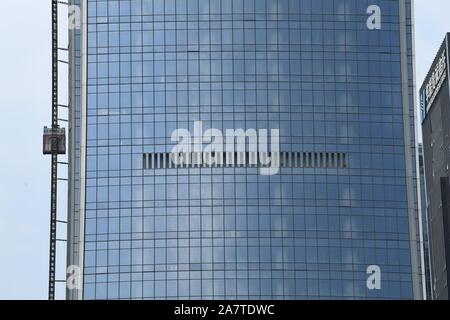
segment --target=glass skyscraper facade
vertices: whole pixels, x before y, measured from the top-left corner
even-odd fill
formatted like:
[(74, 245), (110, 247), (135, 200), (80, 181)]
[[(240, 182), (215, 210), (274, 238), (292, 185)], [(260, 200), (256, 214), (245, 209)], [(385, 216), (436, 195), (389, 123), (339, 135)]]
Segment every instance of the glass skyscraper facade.
[[(420, 211), (417, 175), (411, 0), (75, 0), (70, 3), (81, 7), (81, 28), (70, 31), (70, 71), (71, 85), (69, 223), (68, 261), (81, 268), (81, 287), (67, 292), (71, 299), (422, 299), (421, 228), (417, 222)], [(281, 167), (277, 175), (264, 176), (253, 166), (239, 166), (170, 168), (159, 162), (173, 149), (172, 132), (179, 127), (193, 132), (195, 121), (202, 121), (204, 129), (280, 129)], [(381, 288), (369, 289), (367, 269), (377, 265), (381, 272)], [(368, 27), (373, 6), (380, 9), (381, 29)]]

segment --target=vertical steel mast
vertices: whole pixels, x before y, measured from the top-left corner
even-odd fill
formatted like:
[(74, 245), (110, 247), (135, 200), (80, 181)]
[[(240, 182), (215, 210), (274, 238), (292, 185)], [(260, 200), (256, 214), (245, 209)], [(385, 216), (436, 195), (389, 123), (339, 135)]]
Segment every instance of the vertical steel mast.
[(59, 62), (58, 55), (59, 51), (58, 42), (58, 0), (52, 0), (51, 6), (52, 14), (52, 123), (51, 128), (44, 127), (43, 142), (43, 155), (51, 155), (51, 193), (50, 216), (50, 231), (49, 270), (48, 300), (55, 300), (56, 269), (56, 262), (57, 226), (58, 222), (57, 217), (57, 199), (58, 177), (58, 155), (62, 155), (66, 153), (65, 138), (65, 129), (59, 127), (58, 108), (59, 108), (58, 97), (58, 66)]
[[(57, 189), (58, 157), (58, 152), (55, 152), (58, 148), (54, 145), (51, 157), (51, 208), (50, 231), (50, 243), (49, 266), (49, 287), (48, 296), (49, 300), (55, 300), (56, 267), (56, 240), (57, 218)], [(58, 120), (58, 0), (52, 0), (52, 129), (56, 131), (59, 127)], [(53, 144), (58, 143), (58, 139), (52, 139)]]

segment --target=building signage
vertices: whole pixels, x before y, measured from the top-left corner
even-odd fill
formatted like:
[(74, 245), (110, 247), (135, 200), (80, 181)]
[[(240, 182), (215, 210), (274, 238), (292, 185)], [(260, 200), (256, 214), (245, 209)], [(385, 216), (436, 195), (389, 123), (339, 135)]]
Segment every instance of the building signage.
[(425, 100), (426, 110), (427, 114), (432, 105), (444, 82), (447, 76), (447, 65), (446, 50), (443, 51), (437, 63), (433, 72), (430, 77), (426, 86), (423, 93), (423, 99)]

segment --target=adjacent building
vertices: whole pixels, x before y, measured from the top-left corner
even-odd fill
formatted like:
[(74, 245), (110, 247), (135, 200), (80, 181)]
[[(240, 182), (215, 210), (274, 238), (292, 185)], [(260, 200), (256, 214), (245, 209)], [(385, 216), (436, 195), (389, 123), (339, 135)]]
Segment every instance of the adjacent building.
[(434, 299), (449, 299), (450, 261), (450, 223), (449, 218), (450, 210), (450, 184), (449, 180), (450, 174), (450, 102), (449, 77), (449, 40), (450, 34), (447, 34), (420, 91), (420, 95), (423, 124), (423, 140), (425, 160), (425, 166), (427, 197), (427, 207), (429, 226), (429, 235), (431, 259), (432, 291)]
[[(80, 268), (80, 286), (68, 290), (68, 299), (421, 299), (424, 295), (420, 198), (417, 150), (413, 63), (412, 9), (410, 0), (255, 0), (72, 0), (70, 4), (80, 6), (82, 27), (70, 31), (70, 116), (69, 265)], [(257, 164), (252, 163), (253, 150), (206, 152), (204, 142), (197, 134), (211, 129), (214, 134), (240, 129), (248, 133), (279, 132), (279, 141), (268, 150), (256, 152)], [(180, 166), (170, 162), (176, 129), (194, 136), (188, 162)], [(276, 170), (267, 175), (261, 172), (264, 155), (276, 158)], [(225, 156), (224, 164), (207, 165), (201, 156)]]
[(424, 296), (425, 300), (431, 300), (433, 299), (431, 278), (432, 279), (431, 273), (430, 254), (430, 242), (428, 228), (427, 202), (427, 198), (425, 178), (425, 163), (423, 145), (422, 143), (419, 143), (419, 169), (421, 200), (421, 207), (422, 211), (421, 216), (422, 220), (417, 222), (417, 223), (422, 225), (422, 231), (423, 240), (422, 238), (423, 247), (422, 245), (423, 251), (421, 255), (423, 259), (423, 271), (425, 279), (425, 288), (426, 292)]

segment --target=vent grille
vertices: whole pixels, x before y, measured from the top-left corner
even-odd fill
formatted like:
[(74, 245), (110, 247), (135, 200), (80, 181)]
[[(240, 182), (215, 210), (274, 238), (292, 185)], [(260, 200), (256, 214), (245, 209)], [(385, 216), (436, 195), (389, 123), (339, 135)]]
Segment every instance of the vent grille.
[(202, 152), (188, 153), (179, 154), (179, 159), (183, 159), (183, 161), (174, 161), (175, 156), (171, 153), (143, 153), (143, 170), (158, 169), (202, 168), (250, 167), (259, 168), (269, 167), (294, 168), (314, 168), (337, 169), (344, 169), (348, 167), (347, 153), (313, 152), (281, 152), (277, 153), (265, 152), (225, 152), (219, 153)]

